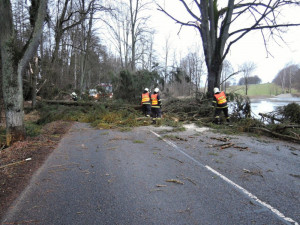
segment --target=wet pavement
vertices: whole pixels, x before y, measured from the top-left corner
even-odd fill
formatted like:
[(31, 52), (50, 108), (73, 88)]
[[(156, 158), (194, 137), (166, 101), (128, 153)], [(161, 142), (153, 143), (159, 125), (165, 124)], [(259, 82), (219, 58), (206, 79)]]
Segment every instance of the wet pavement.
[[(60, 144), (34, 176), (26, 189), (12, 206), (1, 224), (137, 224), (297, 224), (300, 220), (300, 145), (272, 140), (267, 138), (223, 135), (190, 126), (183, 132), (172, 132), (170, 128), (158, 127), (141, 127), (125, 132), (117, 130), (97, 130), (84, 123), (76, 123), (71, 130), (62, 140)], [(231, 143), (230, 147), (222, 149), (225, 143)]]

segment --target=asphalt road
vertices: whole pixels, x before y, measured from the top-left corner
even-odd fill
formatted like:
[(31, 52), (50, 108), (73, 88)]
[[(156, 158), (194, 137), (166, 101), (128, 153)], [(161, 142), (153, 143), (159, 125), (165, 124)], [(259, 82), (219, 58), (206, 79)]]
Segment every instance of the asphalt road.
[[(6, 215), (0, 224), (73, 224), (128, 224), (132, 225), (153, 224), (288, 224), (299, 224), (300, 217), (300, 146), (291, 143), (274, 141), (264, 138), (221, 135), (209, 131), (199, 132), (192, 128), (184, 132), (172, 133), (163, 128), (149, 127), (141, 127), (125, 132), (114, 130), (96, 130), (85, 124), (77, 123), (63, 139), (58, 147), (34, 176), (30, 184), (17, 200)], [(223, 149), (220, 148), (223, 143), (232, 143), (231, 147)], [(228, 138), (226, 142), (217, 139), (221, 137)]]

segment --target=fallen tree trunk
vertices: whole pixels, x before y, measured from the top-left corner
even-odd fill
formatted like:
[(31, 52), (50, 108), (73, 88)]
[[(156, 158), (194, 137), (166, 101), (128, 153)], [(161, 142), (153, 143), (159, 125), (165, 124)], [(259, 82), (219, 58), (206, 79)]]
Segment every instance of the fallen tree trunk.
[(48, 104), (53, 104), (66, 105), (81, 106), (90, 106), (97, 105), (97, 103), (87, 102), (82, 102), (72, 101), (56, 100), (42, 100), (40, 101)]
[(282, 134), (271, 131), (265, 128), (255, 127), (253, 127), (249, 129), (251, 129), (260, 130), (268, 133), (278, 138), (286, 140), (295, 142), (296, 143), (300, 143), (300, 139), (294, 138), (294, 137)]

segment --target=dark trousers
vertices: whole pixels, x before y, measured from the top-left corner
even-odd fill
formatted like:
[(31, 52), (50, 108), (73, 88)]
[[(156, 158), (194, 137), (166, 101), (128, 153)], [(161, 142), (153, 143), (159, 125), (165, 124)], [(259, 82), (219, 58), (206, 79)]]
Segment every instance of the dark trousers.
[(143, 114), (148, 117), (150, 116), (151, 110), (151, 105), (149, 104), (143, 104), (142, 106)]
[(161, 118), (161, 108), (152, 108), (154, 107), (151, 108), (152, 116), (154, 118)]
[(229, 122), (229, 120), (228, 107), (222, 108), (220, 108), (216, 107), (215, 110), (215, 121), (216, 123), (220, 123), (220, 115), (223, 110), (223, 112), (224, 114), (227, 122)]

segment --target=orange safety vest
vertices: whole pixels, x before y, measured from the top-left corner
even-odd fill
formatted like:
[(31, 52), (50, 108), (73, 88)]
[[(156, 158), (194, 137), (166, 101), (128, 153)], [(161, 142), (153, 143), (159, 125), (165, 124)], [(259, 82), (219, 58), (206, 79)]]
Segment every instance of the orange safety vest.
[(152, 94), (151, 97), (152, 106), (154, 106), (158, 105), (158, 97), (157, 99), (158, 94)]
[(150, 99), (149, 92), (142, 94), (142, 104), (150, 104)]
[(226, 97), (224, 92), (223, 91), (219, 93), (214, 95), (217, 101), (217, 104), (220, 105), (226, 103), (227, 103)]

